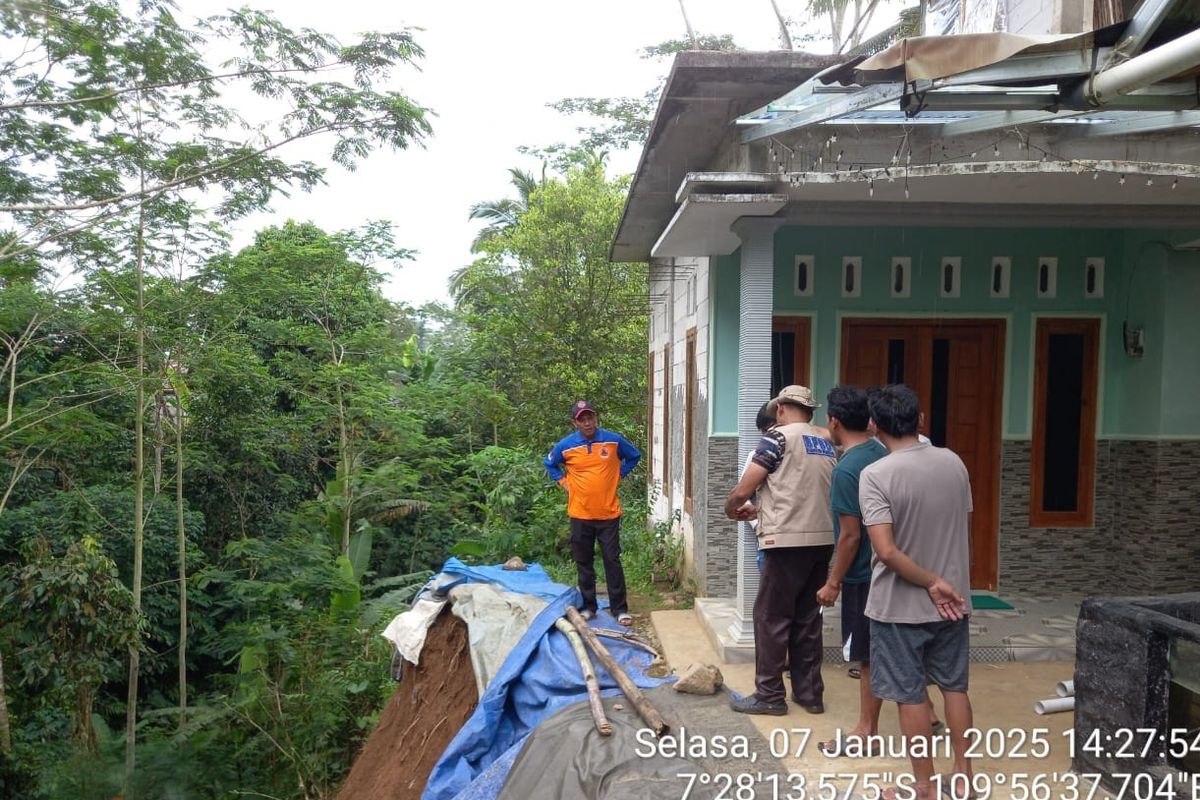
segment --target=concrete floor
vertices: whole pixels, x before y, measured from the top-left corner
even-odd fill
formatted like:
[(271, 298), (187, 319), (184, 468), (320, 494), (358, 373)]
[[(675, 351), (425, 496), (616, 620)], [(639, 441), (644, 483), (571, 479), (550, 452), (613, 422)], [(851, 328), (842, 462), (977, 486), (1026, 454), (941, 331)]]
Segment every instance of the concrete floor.
[[(971, 616), (971, 660), (982, 662), (1030, 661), (1072, 661), (1075, 653), (1075, 624), (1083, 597), (1063, 596), (1054, 597), (1025, 594), (1005, 593), (1004, 599), (1012, 605), (1012, 609), (977, 609)], [(723, 660), (730, 663), (753, 661), (753, 647), (735, 643), (729, 633), (737, 602), (728, 598), (696, 598), (695, 610), (704, 623), (704, 630)], [(841, 662), (840, 603), (825, 611), (823, 618), (826, 662)]]
[[(1040, 716), (1033, 711), (1034, 701), (1055, 696), (1056, 683), (1073, 678), (1073, 661), (1039, 661), (972, 662), (970, 693), (976, 725), (1006, 757), (980, 758), (975, 767), (993, 798), (1021, 797), (1021, 775), (1043, 776), (1054, 798), (1072, 796), (1067, 779), (1055, 778), (1070, 769), (1068, 742), (1062, 733), (1073, 725), (1072, 712)], [(857, 720), (859, 682), (847, 676), (847, 664), (824, 664), (826, 714), (813, 716), (790, 704), (786, 717), (754, 716), (749, 719), (768, 741), (791, 740), (793, 747), (782, 763), (787, 771), (804, 775), (810, 789), (807, 800), (843, 800), (843, 791), (871, 799), (874, 792), (850, 784), (869, 776), (873, 782), (894, 785), (897, 775), (911, 772), (906, 758), (829, 759), (817, 750), (817, 741), (832, 738), (837, 729), (849, 730)], [(719, 665), (728, 687), (743, 695), (755, 689), (752, 663), (725, 663), (718, 655), (697, 613), (692, 610), (653, 611), (652, 620), (667, 660), (678, 672), (694, 661)], [(899, 736), (895, 705), (885, 705), (880, 721), (880, 734)], [(1029, 736), (1036, 730), (1049, 741), (1049, 753), (1043, 757), (1031, 757)], [(840, 788), (836, 798), (814, 792), (822, 780)], [(950, 759), (935, 759), (935, 770), (945, 773), (951, 769)], [(1080, 784), (1080, 798), (1087, 798), (1091, 782)], [(934, 691), (934, 701), (941, 716), (940, 699)], [(807, 736), (806, 745), (795, 752)]]

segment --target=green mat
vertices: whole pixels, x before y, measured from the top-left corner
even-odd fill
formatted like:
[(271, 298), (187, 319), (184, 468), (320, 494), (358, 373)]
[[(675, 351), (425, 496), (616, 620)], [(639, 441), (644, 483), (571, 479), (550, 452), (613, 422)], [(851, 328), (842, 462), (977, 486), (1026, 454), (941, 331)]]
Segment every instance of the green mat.
[(1014, 609), (1013, 605), (997, 597), (987, 594), (975, 594), (973, 593), (971, 597), (972, 607), (976, 610)]

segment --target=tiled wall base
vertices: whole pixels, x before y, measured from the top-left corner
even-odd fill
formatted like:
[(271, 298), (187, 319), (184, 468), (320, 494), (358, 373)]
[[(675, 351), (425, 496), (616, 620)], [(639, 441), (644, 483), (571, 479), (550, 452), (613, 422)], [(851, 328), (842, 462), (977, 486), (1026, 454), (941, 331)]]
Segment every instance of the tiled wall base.
[(1200, 442), (1103, 440), (1097, 443), (1096, 490), (1093, 528), (1029, 528), (1030, 441), (1002, 442), (1001, 474), (999, 591), (1003, 595), (1013, 592), (1044, 594), (1158, 594), (1200, 589), (1200, 576), (1194, 566), (1200, 555)]

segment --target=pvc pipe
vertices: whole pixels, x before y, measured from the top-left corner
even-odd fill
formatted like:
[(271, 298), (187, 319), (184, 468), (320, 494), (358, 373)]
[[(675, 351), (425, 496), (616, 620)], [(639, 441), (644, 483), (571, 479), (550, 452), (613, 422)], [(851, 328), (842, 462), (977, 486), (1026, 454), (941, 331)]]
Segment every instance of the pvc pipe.
[(1059, 697), (1074, 697), (1074, 684), (1073, 680), (1068, 680), (1059, 682), (1056, 687), (1056, 692)]
[(1196, 66), (1200, 61), (1200, 28), (1097, 74), (1084, 87), (1086, 98), (1093, 105), (1103, 105), (1119, 96), (1150, 85)]
[(1071, 697), (1058, 697), (1046, 699), (1035, 702), (1034, 707), (1035, 712), (1040, 715), (1059, 712), (1070, 711), (1074, 709), (1075, 699), (1072, 695)]

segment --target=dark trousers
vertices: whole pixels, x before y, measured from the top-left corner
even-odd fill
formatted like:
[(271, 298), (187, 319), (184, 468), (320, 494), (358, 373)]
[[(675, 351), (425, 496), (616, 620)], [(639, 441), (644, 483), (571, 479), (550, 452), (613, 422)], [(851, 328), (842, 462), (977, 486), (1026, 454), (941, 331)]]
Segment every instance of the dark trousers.
[(782, 674), (789, 661), (793, 696), (796, 702), (806, 706), (822, 703), (824, 686), (821, 674), (822, 650), (822, 619), (816, 593), (826, 581), (833, 545), (766, 549), (764, 553), (764, 562), (753, 612), (756, 661), (756, 695), (766, 702), (781, 702), (786, 696)]
[(571, 517), (570, 522), (570, 541), (572, 554), (577, 567), (578, 585), (583, 597), (583, 609), (597, 611), (596, 582), (594, 559), (595, 542), (599, 541), (602, 560), (604, 565), (611, 612), (615, 616), (628, 611), (624, 573), (620, 560), (621, 550), (619, 537), (620, 531), (620, 517), (608, 520), (585, 520)]

